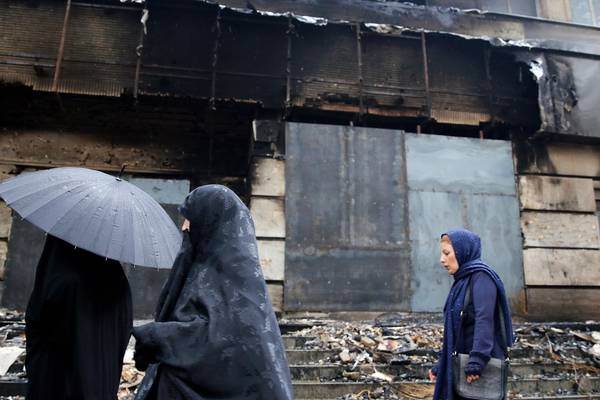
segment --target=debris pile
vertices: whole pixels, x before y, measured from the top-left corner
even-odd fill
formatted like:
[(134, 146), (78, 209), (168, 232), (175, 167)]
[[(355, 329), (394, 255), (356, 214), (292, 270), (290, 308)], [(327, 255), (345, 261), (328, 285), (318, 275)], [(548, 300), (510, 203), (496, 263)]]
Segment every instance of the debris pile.
[(587, 366), (596, 371), (600, 366), (600, 327), (598, 323), (590, 322), (581, 324), (524, 324), (515, 329), (517, 340), (511, 351), (512, 358), (526, 358), (532, 361), (545, 362), (549, 360), (568, 365)]
[[(333, 322), (329, 324), (305, 329), (294, 333), (300, 337), (306, 337), (303, 347), (306, 350), (331, 350), (336, 353), (316, 363), (321, 364), (341, 364), (349, 367), (344, 373), (342, 378), (392, 382), (395, 378), (387, 374), (377, 370), (376, 365), (384, 364), (394, 366), (412, 364), (429, 364), (433, 363), (441, 346), (443, 330), (440, 324), (407, 324), (402, 326), (388, 327), (383, 327), (366, 324), (357, 324), (341, 322)], [(365, 377), (365, 372), (370, 370), (372, 372)]]
[(141, 382), (144, 376), (144, 373), (139, 371), (135, 368), (133, 360), (131, 357), (132, 354), (129, 348), (125, 357), (118, 394), (118, 400), (133, 400), (135, 391), (137, 387)]
[[(401, 319), (390, 323), (370, 322), (354, 323), (329, 320), (283, 321), (282, 328), (288, 351), (311, 354), (300, 361), (290, 360), (295, 382), (314, 382), (318, 384), (359, 385), (362, 389), (337, 398), (341, 400), (431, 398), (433, 386), (426, 375), (435, 362), (442, 342), (443, 326), (430, 320), (420, 321)], [(511, 362), (510, 388), (512, 398), (553, 395), (597, 395), (600, 391), (600, 322), (582, 323), (528, 323), (515, 325), (516, 341), (510, 352)], [(22, 386), (26, 383), (25, 360), (25, 326), (23, 315), (0, 309), (0, 385)], [(131, 400), (144, 375), (135, 368), (133, 358), (133, 338), (125, 355), (118, 400)], [(0, 397), (1, 400), (22, 399), (22, 397)]]
[[(0, 385), (4, 384), (14, 386), (20, 385), (22, 387), (14, 390), (21, 392), (26, 379), (25, 362), (25, 352), (26, 344), (24, 315), (21, 313), (0, 309)], [(135, 368), (133, 358), (133, 349), (134, 341), (132, 340), (125, 355), (118, 396), (118, 400), (130, 400), (134, 398), (134, 393), (143, 378), (144, 374)], [(0, 400), (20, 400), (25, 398), (22, 396), (0, 396)]]
[[(305, 382), (313, 380), (323, 384), (352, 384), (362, 389), (338, 398), (343, 400), (378, 399), (432, 398), (433, 384), (428, 378), (428, 371), (435, 365), (443, 338), (443, 326), (439, 323), (399, 322), (394, 325), (383, 325), (375, 323), (351, 323), (334, 321), (306, 328), (288, 334), (285, 338), (288, 347), (293, 345), (295, 351), (317, 353), (315, 357), (305, 357), (305, 361), (291, 362), (296, 380)], [(528, 323), (515, 325), (516, 340), (510, 352), (511, 368), (509, 386), (511, 398), (600, 394), (600, 359), (597, 354), (600, 341), (600, 325), (596, 322), (583, 323)]]

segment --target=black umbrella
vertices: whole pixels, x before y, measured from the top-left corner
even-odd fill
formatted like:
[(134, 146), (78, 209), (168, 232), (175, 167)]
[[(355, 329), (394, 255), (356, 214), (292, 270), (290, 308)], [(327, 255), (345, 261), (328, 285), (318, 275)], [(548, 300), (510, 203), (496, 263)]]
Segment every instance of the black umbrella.
[(170, 218), (158, 203), (146, 193), (130, 183), (101, 172), (85, 168), (65, 167), (23, 174), (0, 183), (0, 197), (22, 217), (45, 231), (74, 245), (104, 257), (135, 265), (159, 268), (171, 268), (181, 243), (181, 234)]

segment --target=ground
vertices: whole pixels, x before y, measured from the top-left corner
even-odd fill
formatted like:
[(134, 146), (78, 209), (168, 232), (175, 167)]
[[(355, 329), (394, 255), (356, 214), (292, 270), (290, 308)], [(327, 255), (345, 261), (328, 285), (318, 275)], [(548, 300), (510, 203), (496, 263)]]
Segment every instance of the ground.
[[(425, 399), (431, 397), (433, 386), (426, 375), (435, 361), (441, 344), (443, 329), (440, 323), (398, 314), (388, 314), (375, 320), (359, 322), (346, 322), (328, 319), (285, 319), (280, 321), (293, 380), (296, 399)], [(523, 323), (515, 326), (517, 340), (511, 351), (511, 374), (509, 382), (509, 394), (511, 398), (534, 399), (567, 399), (600, 398), (600, 323), (589, 321), (578, 323)], [(26, 376), (24, 369), (25, 334), (22, 314), (0, 310), (0, 350), (5, 354), (0, 365), (10, 363), (9, 371), (0, 378), (0, 395), (21, 394)], [(118, 400), (132, 399), (134, 391), (143, 378), (143, 373), (136, 370), (133, 364), (133, 340), (126, 352)], [(20, 399), (21, 397), (0, 396), (0, 399)], [(12, 363), (10, 357), (16, 358)]]

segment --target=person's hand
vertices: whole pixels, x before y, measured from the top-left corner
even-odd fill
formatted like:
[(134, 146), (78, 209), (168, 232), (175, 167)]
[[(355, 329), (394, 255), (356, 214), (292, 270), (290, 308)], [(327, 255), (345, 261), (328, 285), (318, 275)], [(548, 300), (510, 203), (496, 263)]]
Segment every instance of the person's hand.
[(136, 344), (134, 356), (135, 366), (139, 371), (145, 371), (149, 364), (156, 363), (156, 360), (153, 353), (148, 348), (143, 346), (139, 346)]
[(181, 230), (184, 231), (189, 231), (190, 227), (190, 221), (187, 219), (185, 219), (181, 227)]
[(476, 381), (480, 378), (480, 375), (467, 375), (466, 378), (468, 384), (470, 384)]
[(436, 375), (432, 372), (434, 371), (430, 370), (428, 372), (428, 376), (430, 381), (435, 382), (436, 380)]

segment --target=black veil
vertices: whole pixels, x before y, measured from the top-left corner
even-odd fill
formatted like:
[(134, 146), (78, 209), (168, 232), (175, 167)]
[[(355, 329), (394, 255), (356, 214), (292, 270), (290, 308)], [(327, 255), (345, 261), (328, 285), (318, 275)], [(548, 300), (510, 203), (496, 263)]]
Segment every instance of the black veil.
[(190, 233), (184, 233), (184, 240), (170, 276), (160, 296), (156, 311), (156, 322), (133, 329), (140, 352), (152, 354), (155, 362), (148, 369), (135, 399), (246, 399), (289, 400), (293, 399), (289, 369), (279, 329), (259, 263), (254, 228), (248, 209), (232, 191), (221, 185), (206, 185), (191, 192), (180, 207), (181, 214), (191, 221)]

